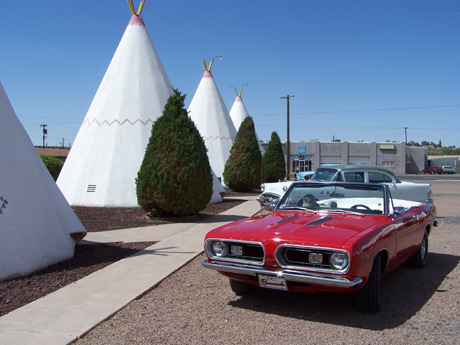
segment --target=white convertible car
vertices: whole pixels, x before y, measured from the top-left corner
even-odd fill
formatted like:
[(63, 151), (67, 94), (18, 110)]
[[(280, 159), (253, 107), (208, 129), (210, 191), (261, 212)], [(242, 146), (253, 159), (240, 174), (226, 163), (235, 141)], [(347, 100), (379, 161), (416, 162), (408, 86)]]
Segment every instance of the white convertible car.
[[(315, 172), (309, 181), (338, 181), (349, 182), (382, 183), (389, 185), (391, 193), (395, 198), (420, 202), (432, 202), (431, 195), (431, 184), (415, 183), (402, 181), (391, 171), (385, 168), (375, 166), (349, 165), (331, 165), (327, 166), (320, 166)], [(261, 185), (262, 193), (257, 199), (263, 208), (268, 209), (272, 209), (280, 198), (294, 181), (283, 181), (285, 182), (267, 183)]]

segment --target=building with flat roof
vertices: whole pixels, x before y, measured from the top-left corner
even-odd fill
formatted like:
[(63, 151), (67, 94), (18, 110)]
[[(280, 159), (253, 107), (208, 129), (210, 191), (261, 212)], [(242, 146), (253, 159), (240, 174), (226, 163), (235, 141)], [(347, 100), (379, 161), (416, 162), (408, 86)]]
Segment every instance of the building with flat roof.
[[(316, 170), (321, 164), (342, 164), (371, 165), (385, 167), (397, 174), (416, 174), (426, 167), (428, 148), (407, 146), (405, 142), (321, 142), (316, 140), (308, 142), (302, 141), (290, 142), (290, 174), (293, 178), (297, 172)], [(285, 161), (287, 158), (286, 143), (282, 144), (285, 155)], [(268, 144), (264, 144), (265, 148)]]

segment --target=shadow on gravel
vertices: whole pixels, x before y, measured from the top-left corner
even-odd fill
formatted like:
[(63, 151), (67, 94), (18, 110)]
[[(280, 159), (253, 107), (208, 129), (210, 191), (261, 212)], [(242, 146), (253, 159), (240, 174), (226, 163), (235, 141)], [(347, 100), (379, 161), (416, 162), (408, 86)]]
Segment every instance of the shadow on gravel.
[(289, 293), (265, 289), (260, 289), (257, 295), (246, 296), (229, 303), (234, 307), (299, 319), (322, 323), (334, 324), (338, 325), (378, 331), (395, 328), (405, 323), (424, 306), (435, 293), (444, 293), (438, 288), (460, 261), (460, 257), (451, 255), (433, 253), (429, 253), (427, 266), (423, 269), (413, 269), (402, 266), (382, 279), (382, 293), (381, 298), (382, 306), (380, 312), (376, 314), (360, 313), (353, 308), (353, 294), (332, 294), (322, 293), (306, 294), (293, 292)]

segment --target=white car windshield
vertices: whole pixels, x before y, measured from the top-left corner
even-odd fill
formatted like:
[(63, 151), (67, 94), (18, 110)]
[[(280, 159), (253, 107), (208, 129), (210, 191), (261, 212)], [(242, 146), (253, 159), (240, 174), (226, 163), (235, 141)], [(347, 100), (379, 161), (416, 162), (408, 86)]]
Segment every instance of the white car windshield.
[(388, 199), (384, 185), (343, 183), (302, 183), (300, 184), (293, 184), (277, 205), (276, 210), (282, 211), (289, 210), (299, 210), (320, 211), (365, 214), (386, 214), (388, 209)]

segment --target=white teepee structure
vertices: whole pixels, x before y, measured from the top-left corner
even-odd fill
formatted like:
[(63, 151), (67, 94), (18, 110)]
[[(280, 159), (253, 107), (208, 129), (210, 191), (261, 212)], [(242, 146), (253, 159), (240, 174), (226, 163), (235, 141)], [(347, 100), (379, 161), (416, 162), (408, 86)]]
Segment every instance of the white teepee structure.
[[(238, 131), (241, 124), (246, 117), (249, 116), (241, 96), (243, 90), (243, 86), (238, 94), (237, 90), (235, 88), (236, 98), (232, 107), (229, 113), (235, 127), (237, 131)], [(261, 152), (262, 156), (264, 154), (265, 150), (262, 145), (257, 134), (258, 133), (255, 133), (259, 144), (259, 148)]]
[(132, 0), (128, 0), (132, 16), (80, 129), (57, 182), (68, 202), (72, 205), (109, 207), (133, 207), (138, 206), (135, 188), (135, 180), (144, 156), (146, 147), (150, 137), (153, 122), (162, 115), (167, 98), (173, 93), (171, 84), (143, 21), (141, 11), (145, 0), (142, 1), (136, 14)]
[(73, 257), (76, 243), (86, 235), (86, 231), (65, 199), (37, 153), (30, 139), (16, 115), (0, 82), (0, 218), (0, 281), (17, 276), (24, 275), (57, 262)]
[(226, 162), (230, 154), (230, 151), (236, 136), (236, 130), (211, 72), (213, 59), (208, 68), (204, 60), (202, 63), (205, 71), (203, 76), (188, 109), (189, 115), (196, 125), (205, 142), (208, 152), (209, 161), (212, 169), (220, 180), (223, 185), (224, 183), (223, 174)]

